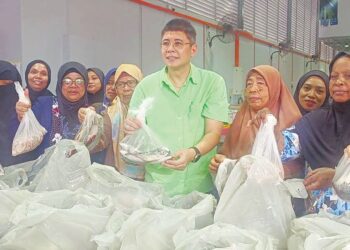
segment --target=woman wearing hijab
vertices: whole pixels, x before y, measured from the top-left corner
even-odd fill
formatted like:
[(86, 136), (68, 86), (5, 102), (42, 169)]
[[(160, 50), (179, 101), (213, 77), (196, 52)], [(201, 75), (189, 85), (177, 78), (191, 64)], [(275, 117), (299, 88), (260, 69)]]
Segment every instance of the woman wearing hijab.
[(34, 60), (29, 63), (25, 71), (25, 80), (27, 84), (27, 88), (29, 92), (29, 97), (32, 103), (33, 104), (39, 96), (53, 96), (53, 95), (48, 89), (51, 79), (51, 71), (50, 67), (45, 61), (41, 60)]
[(124, 137), (124, 129), (123, 125), (127, 114), (130, 100), (136, 86), (142, 79), (143, 75), (140, 69), (136, 65), (130, 64), (121, 64), (115, 72), (115, 88), (117, 92), (117, 97), (113, 101), (111, 106), (109, 106), (107, 110), (112, 122), (112, 131), (113, 147), (116, 165), (117, 170), (124, 175), (125, 175), (136, 180), (144, 180), (144, 168), (140, 166), (135, 166), (125, 163), (121, 158), (120, 154), (119, 143)]
[(295, 130), (299, 137), (301, 151), (301, 155), (309, 165), (311, 170), (307, 175), (304, 182), (306, 189), (313, 192), (313, 196), (317, 198), (316, 210), (327, 204), (329, 211), (336, 214), (340, 214), (350, 209), (350, 203), (340, 200), (334, 193), (333, 189), (328, 187), (332, 186), (332, 181), (335, 172), (334, 168), (338, 163), (344, 153), (344, 149), (350, 145), (350, 55), (344, 52), (339, 52), (329, 65), (330, 79), (329, 85), (330, 95), (333, 100), (332, 104), (328, 107), (314, 111), (304, 116), (295, 126)]
[(115, 87), (115, 82), (114, 80), (115, 72), (117, 68), (111, 68), (107, 73), (104, 80), (104, 94), (103, 105), (106, 109), (107, 108), (110, 106), (117, 95), (117, 93)]
[(318, 70), (313, 70), (303, 75), (301, 78), (300, 78), (295, 91), (294, 95), (294, 99), (297, 104), (302, 115), (304, 115), (311, 111), (319, 108), (329, 106), (329, 79), (326, 73), (322, 71)]
[[(281, 132), (288, 128), (297, 122), (301, 117), (299, 110), (281, 76), (277, 69), (267, 65), (260, 65), (250, 70), (247, 76), (245, 92), (245, 99), (230, 128), (228, 134), (225, 139), (221, 154), (217, 154), (212, 160), (210, 166), (211, 172), (217, 172), (219, 165), (226, 157), (232, 159), (237, 159), (243, 156), (251, 153), (254, 141), (259, 128), (259, 124), (249, 122), (254, 120), (258, 112), (269, 110), (277, 120), (277, 124), (275, 127), (275, 131), (278, 148), (283, 151), (282, 160), (286, 161), (295, 156), (288, 154), (289, 142), (294, 141), (286, 136), (282, 136)], [(288, 178), (290, 174), (286, 173), (284, 175)], [(285, 173), (289, 169), (285, 168)]]
[(87, 88), (88, 104), (91, 105), (98, 103), (102, 105), (104, 97), (104, 89), (103, 85), (104, 79), (104, 74), (100, 69), (96, 68), (90, 68), (86, 71), (88, 71), (88, 81)]
[[(87, 91), (88, 77), (86, 68), (81, 64), (77, 62), (69, 62), (62, 65), (59, 69), (56, 90), (57, 97), (51, 96), (39, 97), (32, 107), (34, 113), (39, 122), (48, 132), (44, 137), (43, 142), (34, 150), (33, 155), (34, 159), (44, 152), (44, 149), (52, 145), (59, 139), (74, 139), (81, 126), (82, 121), (88, 105)], [(105, 115), (104, 122), (104, 135), (102, 139), (105, 146), (102, 148), (94, 148), (92, 152), (101, 151), (109, 146), (110, 150), (109, 158), (106, 157), (106, 164), (114, 165), (114, 160), (110, 158), (113, 154), (110, 136), (111, 132), (110, 127), (111, 129), (109, 117)], [(21, 119), (30, 106), (19, 102), (16, 108), (18, 116)]]
[(8, 166), (16, 163), (15, 158), (16, 157), (12, 157), (12, 143), (14, 134), (12, 135), (10, 128), (12, 121), (16, 117), (16, 112), (15, 107), (18, 100), (18, 95), (15, 89), (14, 81), (17, 81), (21, 83), (21, 78), (19, 73), (15, 66), (8, 62), (0, 60), (0, 118), (0, 164), (3, 166)]

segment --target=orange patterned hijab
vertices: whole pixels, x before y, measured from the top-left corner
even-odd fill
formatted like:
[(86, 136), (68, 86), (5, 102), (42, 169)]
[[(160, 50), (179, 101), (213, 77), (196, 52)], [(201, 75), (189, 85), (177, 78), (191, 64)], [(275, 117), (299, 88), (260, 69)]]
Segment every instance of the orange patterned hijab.
[[(260, 74), (265, 80), (268, 87), (269, 95), (269, 100), (266, 106), (277, 119), (277, 124), (275, 128), (275, 133), (280, 151), (283, 148), (284, 141), (280, 134), (281, 131), (289, 127), (298, 121), (301, 117), (300, 112), (290, 92), (282, 79), (278, 70), (271, 66), (267, 65), (261, 65), (251, 69), (248, 73), (248, 77), (253, 72)], [(256, 113), (249, 106), (246, 100), (245, 100), (230, 127), (229, 132), (225, 139), (222, 152), (223, 154), (232, 159), (236, 159), (244, 155), (250, 154), (252, 149), (256, 134), (259, 128), (255, 125), (248, 127), (247, 126), (249, 120), (253, 119)]]

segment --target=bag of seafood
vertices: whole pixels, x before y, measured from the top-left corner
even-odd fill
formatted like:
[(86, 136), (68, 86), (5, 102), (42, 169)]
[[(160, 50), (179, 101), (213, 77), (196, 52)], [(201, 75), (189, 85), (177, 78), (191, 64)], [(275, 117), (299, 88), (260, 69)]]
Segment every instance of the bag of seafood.
[(75, 137), (75, 140), (82, 142), (86, 145), (89, 151), (90, 151), (96, 147), (100, 141), (103, 134), (104, 125), (102, 116), (98, 114), (93, 110), (88, 108), (86, 112), (86, 115), (84, 120), (78, 132)]
[[(28, 152), (33, 150), (40, 145), (42, 141), (44, 136), (47, 132), (45, 128), (39, 123), (31, 109), (29, 109), (25, 114), (23, 118), (20, 123), (14, 138), (12, 148), (12, 155), (15, 156)], [(15, 87), (19, 97), (19, 101), (25, 103), (30, 104), (29, 98), (25, 96), (22, 87), (19, 82), (15, 82)]]
[(152, 104), (153, 100), (152, 98), (146, 98), (141, 104), (136, 114), (136, 118), (140, 120), (143, 126), (133, 134), (126, 136), (120, 143), (120, 152), (122, 157), (125, 162), (138, 165), (142, 165), (150, 163), (159, 163), (167, 160), (171, 158), (171, 154), (170, 150), (163, 145), (160, 141), (155, 133), (149, 128), (145, 122), (145, 117), (146, 113), (150, 108)]

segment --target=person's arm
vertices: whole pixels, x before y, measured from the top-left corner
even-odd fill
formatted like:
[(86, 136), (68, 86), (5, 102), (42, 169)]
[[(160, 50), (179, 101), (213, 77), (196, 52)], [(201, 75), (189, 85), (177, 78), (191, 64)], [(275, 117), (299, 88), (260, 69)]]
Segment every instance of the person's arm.
[(211, 160), (209, 165), (209, 169), (211, 173), (216, 174), (218, 170), (219, 166), (224, 160), (226, 157), (225, 155), (221, 154), (216, 154)]
[[(335, 174), (335, 169), (330, 167), (323, 167), (310, 171), (308, 174), (305, 178), (304, 183), (305, 186), (308, 191), (327, 188), (332, 186), (332, 182)], [(346, 154), (349, 158), (350, 154), (350, 145), (348, 145), (344, 150), (344, 154)]]
[[(206, 154), (216, 146), (219, 142), (222, 128), (223, 128), (223, 122), (218, 121), (206, 118), (206, 127), (204, 135), (198, 144), (193, 146), (197, 147), (201, 154), (202, 155)], [(174, 169), (181, 170), (185, 169), (188, 164), (193, 161), (196, 154), (195, 149), (190, 148), (180, 150), (173, 155), (173, 159), (168, 160), (163, 163), (164, 166)]]

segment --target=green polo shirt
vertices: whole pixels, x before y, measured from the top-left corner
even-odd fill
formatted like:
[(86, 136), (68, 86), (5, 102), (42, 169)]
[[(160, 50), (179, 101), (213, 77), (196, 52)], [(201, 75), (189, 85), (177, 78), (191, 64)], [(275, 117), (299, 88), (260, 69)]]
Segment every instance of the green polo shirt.
[[(146, 123), (158, 137), (164, 146), (168, 147), (172, 153), (195, 145), (201, 140), (205, 133), (205, 119), (208, 118), (219, 121), (228, 122), (228, 107), (226, 86), (223, 78), (214, 72), (198, 68), (191, 64), (191, 71), (188, 78), (182, 88), (178, 92), (173, 86), (168, 78), (166, 66), (161, 70), (146, 77), (136, 87), (130, 103), (129, 111), (136, 110), (145, 98), (150, 97), (154, 98), (152, 106), (146, 114)], [(189, 163), (183, 171), (170, 169), (159, 164), (150, 164), (146, 165), (146, 171), (145, 180), (148, 182), (155, 182), (161, 184), (169, 195), (182, 194), (188, 193), (194, 190), (205, 192), (212, 191), (213, 185), (208, 168), (210, 160), (214, 155), (216, 151), (215, 148), (203, 156), (197, 163)]]

